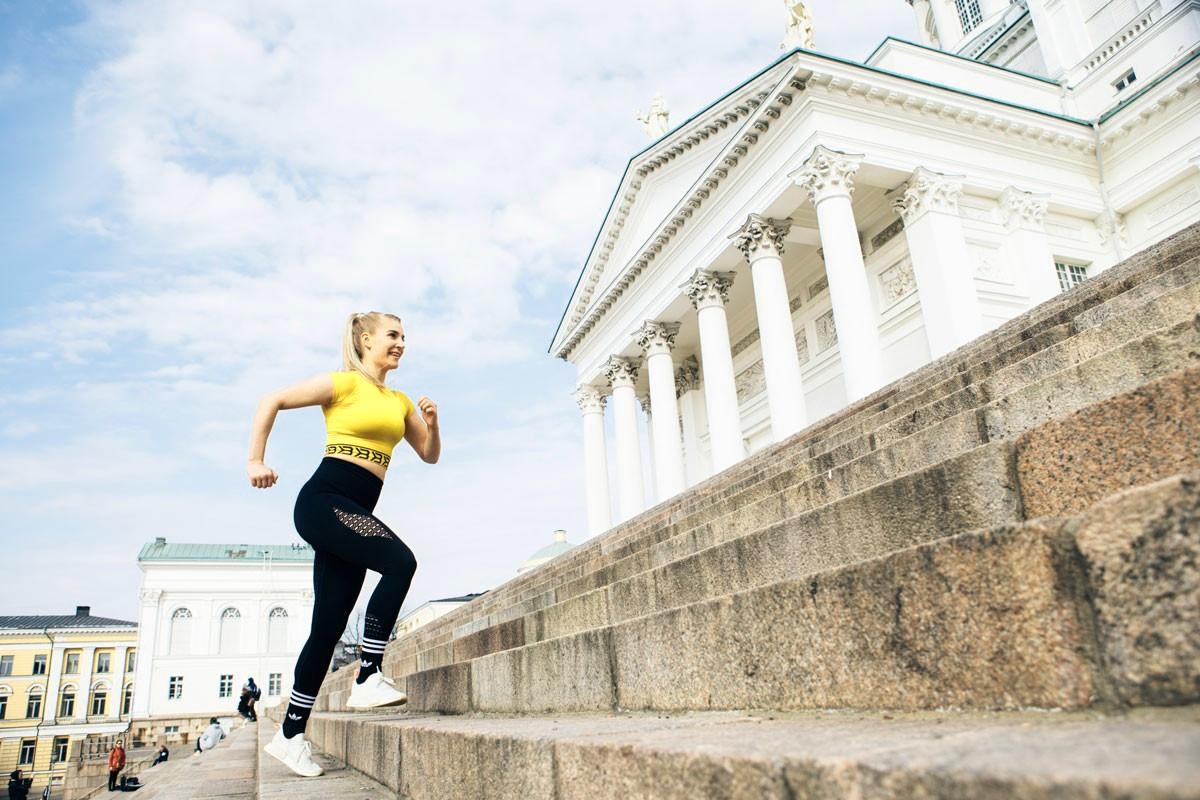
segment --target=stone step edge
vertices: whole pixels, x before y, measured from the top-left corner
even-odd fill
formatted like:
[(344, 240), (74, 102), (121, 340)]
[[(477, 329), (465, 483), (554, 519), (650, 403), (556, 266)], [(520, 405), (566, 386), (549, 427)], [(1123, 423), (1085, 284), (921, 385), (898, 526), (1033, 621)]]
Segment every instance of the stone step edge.
[[(877, 434), (883, 429), (895, 424), (898, 420), (889, 420), (884, 426), (861, 432), (852, 440), (835, 445), (829, 450), (823, 450), (805, 455), (802, 460), (790, 461), (788, 465), (741, 489), (741, 493), (759, 486), (764, 482), (776, 479), (788, 471), (799, 469), (807, 463), (817, 462), (852, 443)], [(1077, 343), (1075, 336), (1057, 342), (1024, 358), (1007, 365), (976, 384), (981, 387), (988, 381), (999, 381), (1007, 375), (1017, 374), (1035, 359), (1053, 360), (1063, 349)], [(1086, 361), (1101, 356), (1156, 333), (1168, 331), (1179, 325), (1189, 315), (1181, 314), (1179, 318), (1163, 324), (1156, 328), (1142, 331), (1139, 336), (1121, 340), (1092, 354)], [(936, 398), (909, 412), (914, 415), (938, 405), (959, 392), (969, 391), (969, 387), (959, 387), (955, 392)], [(1007, 394), (981, 398), (982, 402), (972, 408), (977, 409), (999, 401), (1009, 394), (1024, 387), (1011, 387)], [(1192, 292), (1200, 285), (1200, 277), (1183, 286), (1174, 288), (1169, 294)], [(1162, 298), (1154, 298), (1129, 310), (1125, 314), (1135, 314), (1149, 304), (1157, 305)], [(1035, 380), (1044, 380), (1085, 362), (1081, 361), (1074, 365), (1040, 375)], [(965, 408), (948, 416), (932, 419), (926, 424), (938, 424), (971, 409)], [(708, 504), (680, 516), (679, 521), (696, 516), (713, 504)], [(1103, 339), (1103, 333), (1094, 328), (1079, 335)], [(846, 464), (861, 456), (854, 456), (848, 461), (834, 457), (832, 467)], [(887, 445), (902, 442), (908, 435), (888, 439)], [(716, 502), (727, 502), (734, 499), (737, 495), (729, 495)], [(676, 519), (669, 524), (677, 524)], [(637, 538), (630, 534), (629, 539)]]
[[(1168, 262), (1170, 266), (1161, 270), (1148, 269), (1144, 262), (1150, 259), (1146, 251), (1135, 254), (1069, 293), (1060, 296), (1005, 323), (988, 335), (999, 334), (1018, 320), (1025, 319), (1047, 305), (1060, 302), (1070, 294), (1085, 291), (1092, 294), (1104, 292), (1113, 283), (1122, 283), (1145, 272), (1148, 281), (1156, 279), (1200, 257), (1200, 238), (1196, 243), (1187, 247)], [(884, 394), (882, 390), (874, 395), (859, 401), (818, 423), (805, 433), (815, 433), (829, 425), (861, 413), (863, 409), (871, 404), (872, 398)], [(952, 353), (915, 371), (888, 386), (898, 387), (910, 381), (917, 381), (936, 364), (949, 361), (956, 354)], [(1083, 313), (1142, 285), (1144, 281), (1127, 285), (1122, 292), (1079, 311)], [(1186, 239), (1185, 230), (1161, 243), (1161, 247), (1155, 246), (1155, 250), (1167, 249), (1174, 241)], [(713, 476), (688, 489), (688, 493), (702, 492), (705, 485), (716, 481), (720, 476)], [(791, 446), (792, 441), (776, 443), (758, 456), (766, 456), (773, 450)], [(661, 513), (662, 509), (657, 506), (644, 512), (641, 516), (655, 512)], [(1047, 319), (1061, 312), (1046, 312)], [(577, 547), (576, 556), (584, 555)], [(1200, 225), (1192, 226), (1196, 231), (1200, 231)], [(1080, 301), (1076, 301), (1070, 308), (1080, 305)], [(624, 525), (637, 521), (636, 517)], [(1056, 324), (1070, 324), (1061, 321)], [(1015, 334), (1021, 332), (1014, 328)]]
[[(875, 453), (885, 451), (891, 447), (903, 443), (911, 437), (936, 426), (1000, 401), (1007, 395), (1002, 395), (986, 399), (974, 408), (964, 408), (945, 417), (931, 419), (920, 428), (896, 438), (889, 439), (884, 446), (866, 453), (856, 455), (852, 454), (845, 460), (838, 458), (828, 465), (828, 469), (810, 470), (810, 477), (805, 480), (813, 480), (819, 477), (819, 473), (842, 469), (859, 460)], [(732, 494), (698, 507), (670, 522), (668, 527), (673, 527), (682, 521), (701, 516), (715, 505), (735, 502), (737, 497), (758, 488), (764, 483), (778, 479), (787, 472), (799, 470), (831, 454), (828, 450), (814, 455), (806, 455), (803, 460), (790, 461), (786, 466), (763, 476), (759, 479), (742, 487), (737, 494)], [(1029, 360), (1041, 356), (1052, 358), (1051, 347), (1030, 355), (1026, 358), (1007, 366), (988, 378), (1000, 376), (1008, 370), (1018, 370), (1027, 366)], [(620, 542), (612, 543), (611, 548), (602, 555), (595, 555), (592, 560), (597, 561), (604, 559), (614, 549), (626, 548), (630, 542), (646, 534), (644, 529), (635, 534), (629, 534)], [(520, 603), (545, 591), (545, 586), (530, 586), (515, 599), (513, 604)], [(1146, 331), (1141, 338), (1144, 339), (1156, 333), (1162, 333), (1173, 329), (1183, 322), (1183, 317), (1178, 320), (1155, 329)], [(1132, 343), (1138, 339), (1130, 339), (1119, 342), (1106, 350), (1098, 351), (1088, 359), (1099, 357)], [(1073, 369), (1079, 364), (1074, 364), (1057, 371), (1038, 376), (1037, 380), (1046, 380), (1069, 369)], [(555, 576), (554, 580), (542, 579), (551, 583), (558, 584), (581, 578), (596, 570), (592, 569), (567, 581), (560, 580), (562, 576)], [(1194, 290), (1195, 286), (1200, 283), (1200, 278), (1184, 286), (1176, 287), (1176, 291)], [(685, 535), (696, 527), (712, 520), (707, 520), (673, 535)], [(929, 402), (921, 408), (928, 408), (948, 399), (944, 397)], [(1071, 344), (1074, 337), (1056, 343), (1052, 347)], [(638, 548), (620, 556), (617, 561), (634, 553), (643, 548)], [(858, 439), (878, 433), (878, 431), (861, 433)], [(1142, 306), (1140, 305), (1126, 313), (1136, 313)], [(652, 546), (663, 539), (656, 539), (645, 546)], [(1021, 387), (1013, 387), (1010, 391), (1018, 391)], [(1147, 302), (1157, 303), (1158, 297)], [(846, 445), (839, 445), (833, 449), (841, 449)], [(725, 513), (732, 513), (738, 509), (733, 509)], [(453, 635), (459, 635), (457, 629)], [(966, 391), (964, 387), (958, 391)]]
[(310, 726), (315, 747), (408, 798), (488, 797), (497, 800), (566, 800), (570, 798), (758, 798), (784, 800), (800, 797), (1108, 797), (1117, 786), (1121, 797), (1200, 798), (1200, 708), (1146, 710), (1114, 718), (1091, 713), (1028, 713), (970, 714), (707, 712), (677, 715), (430, 716), (314, 713)]
[[(1052, 361), (1061, 354), (1080, 347), (1093, 340), (1102, 345), (1112, 336), (1127, 336), (1129, 332), (1121, 329), (1144, 314), (1148, 308), (1159, 309), (1167, 298), (1185, 308), (1200, 286), (1200, 274), (1193, 280), (1147, 299), (1125, 310), (1121, 314), (1101, 325), (1085, 328), (1009, 363), (976, 380), (971, 384), (937, 396), (918, 406), (908, 407), (904, 411), (893, 414), (894, 408), (868, 418), (864, 422), (874, 420), (879, 423), (868, 429), (865, 424), (862, 432), (843, 439), (823, 442), (827, 447), (814, 451), (813, 457), (818, 458), (832, 453), (866, 435), (873, 435), (888, 431), (908, 416), (916, 416), (947, 401), (956, 394), (974, 389), (990, 394), (998, 384), (1002, 386), (1037, 362)], [(1187, 317), (1188, 313), (1184, 312), (1171, 322), (1163, 319), (1154, 320), (1158, 327), (1152, 330), (1162, 330), (1170, 327)], [(1114, 350), (1133, 339), (1125, 339), (1093, 353), (1098, 355), (1105, 350)], [(1000, 397), (989, 397), (989, 402)]]
[[(840, 472), (850, 469), (857, 464), (904, 446), (913, 437), (931, 433), (944, 425), (952, 425), (955, 420), (978, 414), (983, 407), (974, 410), (966, 409), (949, 418), (931, 424), (928, 428), (916, 431), (903, 438), (894, 441), (879, 450), (865, 454), (840, 465), (833, 467), (831, 471)], [(730, 510), (719, 516), (701, 523), (663, 539), (658, 539), (639, 550), (596, 568), (585, 574), (567, 581), (562, 581), (561, 585), (569, 584), (609, 568), (629, 559), (637, 558), (639, 553), (663, 544), (668, 541), (692, 535), (698, 528), (715, 524), (729, 515), (743, 511), (745, 507), (739, 507)], [(836, 504), (846, 502), (857, 496), (877, 488), (882, 483), (875, 483), (793, 515), (785, 519), (767, 523), (759, 527), (741, 534), (737, 538), (745, 538), (804, 516)], [(466, 635), (514, 620), (531, 616), (577, 598), (586, 592), (571, 595), (544, 607), (525, 612), (509, 620), (500, 620), (479, 626), (478, 630), (462, 633), (457, 628), (452, 632), (450, 641), (454, 641)], [(933, 464), (915, 468), (906, 472), (891, 476), (888, 480), (900, 480), (912, 477), (920, 473), (937, 469), (939, 466), (963, 457), (974, 450), (987, 446), (993, 443), (986, 443)], [(783, 492), (795, 491), (798, 486), (826, 479), (826, 475), (815, 475), (797, 484), (789, 485), (766, 497), (758, 499), (755, 503), (769, 503)], [(1091, 360), (1100, 358), (1122, 348), (1161, 334), (1166, 330), (1173, 330), (1184, 325), (1186, 321), (1177, 324), (1168, 329), (1160, 329), (1148, 332), (1140, 339), (1129, 342), (1094, 356)], [(1117, 397), (1137, 391), (1132, 390), (1095, 401), (1090, 406), (1110, 401)], [(666, 564), (656, 564), (644, 571), (651, 571), (662, 568)], [(530, 598), (513, 601), (510, 607), (518, 605)], [(677, 560), (692, 557), (697, 553), (691, 553), (680, 556)], [(998, 441), (1015, 441), (1019, 435)], [(1044, 380), (1051, 379), (1054, 375), (1047, 375), (1040, 378)], [(1079, 412), (1082, 408), (1068, 413), (1065, 417)], [(1052, 424), (1052, 420), (1043, 423), (1036, 427)], [(710, 546), (721, 546), (725, 539)], [(619, 580), (628, 580), (635, 576), (629, 575)], [(1081, 364), (1066, 369), (1074, 369), (1088, 362), (1081, 362)], [(1005, 398), (995, 398), (992, 403), (999, 402)], [(501, 612), (492, 612), (489, 617)], [(602, 587), (597, 587), (594, 591), (599, 591)]]
[[(694, 603), (647, 617), (483, 656), (467, 663), (427, 669), (404, 677), (417, 705), (460, 713), (472, 710), (525, 711), (521, 683), (559, 656), (573, 659), (586, 655), (593, 668), (610, 675), (611, 688), (563, 687), (563, 710), (597, 710), (611, 708), (695, 708), (698, 672), (687, 685), (676, 677), (667, 692), (655, 681), (630, 684), (628, 668), (645, 671), (645, 665), (621, 664), (618, 642), (626, 653), (653, 652), (662, 660), (679, 642), (647, 640), (630, 651), (631, 642), (687, 629), (679, 620), (748, 613), (757, 601), (787, 598), (817, 622), (832, 609), (861, 605), (865, 596), (853, 587), (870, 578), (906, 592), (929, 590), (925, 566), (942, 562), (959, 568), (985, 599), (999, 587), (985, 585), (1020, 567), (1022, 575), (1041, 576), (1026, 588), (1026, 601), (1044, 610), (1020, 623), (1033, 628), (1016, 631), (1002, 608), (994, 612), (1007, 620), (993, 633), (1031, 635), (1043, 642), (1056, 641), (1055, 650), (1023, 655), (1011, 663), (983, 661), (988, 673), (946, 687), (897, 671), (890, 680), (898, 681), (884, 700), (877, 687), (851, 699), (844, 687), (805, 689), (799, 707), (813, 707), (812, 698), (826, 697), (816, 707), (909, 707), (1006, 708), (1016, 705), (1046, 708), (1079, 708), (1102, 703), (1130, 706), (1167, 705), (1200, 700), (1191, 682), (1200, 680), (1200, 644), (1186, 639), (1187, 647), (1132, 646), (1128, 640), (1153, 619), (1200, 631), (1200, 621), (1186, 598), (1149, 607), (1121, 591), (1121, 563), (1104, 564), (1115, 553), (1129, 552), (1149, 526), (1200, 524), (1200, 471), (1117, 492), (1075, 518), (1034, 520), (986, 531), (966, 532), (831, 570)], [(999, 619), (957, 619), (950, 599), (929, 595), (930, 610), (943, 615), (957, 637), (954, 648), (967, 648), (939, 670), (963, 677), (975, 669), (976, 650), (1005, 645), (1001, 638), (990, 644), (974, 637), (973, 626), (1001, 625)], [(756, 707), (762, 703), (730, 704), (730, 697), (757, 697), (765, 673), (777, 684), (776, 666), (759, 664), (755, 672), (715, 677), (729, 665), (719, 659), (706, 667), (710, 707), (718, 685), (717, 708)], [(846, 633), (852, 638), (871, 634), (881, 618), (871, 616)], [(330, 685), (322, 710), (339, 710), (342, 692)], [(831, 668), (819, 653), (807, 668), (818, 679)], [(711, 641), (685, 658), (716, 656), (721, 645)], [(986, 553), (1000, 572), (979, 572), (973, 561)], [(1018, 695), (1007, 683), (1014, 669), (1028, 675)], [(493, 682), (511, 667), (514, 684), (509, 690)], [(991, 700), (964, 690), (980, 681)], [(1196, 544), (1183, 542), (1182, 555), (1194, 559)], [(1030, 655), (1050, 659), (1031, 673)], [(881, 662), (869, 670), (895, 671), (898, 665)], [(1155, 660), (1165, 672), (1160, 677), (1146, 672)], [(808, 593), (816, 603), (819, 588), (824, 608), (808, 606)], [(1172, 543), (1155, 541), (1150, 558), (1162, 557), (1156, 549)], [(517, 708), (496, 707), (496, 701), (517, 703)], [(882, 598), (893, 590), (886, 587), (871, 595)], [(587, 654), (598, 646), (609, 655)], [(828, 657), (845, 656), (835, 648)]]
[[(866, 410), (863, 406), (864, 401), (859, 401), (854, 404), (828, 417), (824, 420), (820, 421), (806, 430), (797, 434), (797, 437), (825, 433), (829, 424), (842, 423), (849, 422), (851, 418), (856, 418), (862, 415), (862, 412)], [(1158, 279), (1169, 273), (1182, 269), (1186, 269), (1195, 262), (1200, 259), (1200, 254), (1189, 258), (1184, 263), (1178, 264), (1167, 270), (1154, 276), (1154, 279)], [(777, 443), (763, 451), (763, 455), (769, 453), (774, 450), (785, 449), (791, 449), (791, 447), (799, 443), (798, 439), (794, 438), (783, 442)], [(916, 379), (919, 373), (927, 369), (931, 365), (925, 365), (917, 371), (909, 375), (890, 385), (894, 387), (909, 381), (909, 379)], [(1091, 311), (1106, 304), (1108, 302), (1120, 298), (1124, 294), (1113, 297), (1098, 305), (1089, 307), (1080, 313)], [(995, 357), (995, 354), (990, 354), (979, 361), (973, 363), (972, 366), (976, 366), (981, 363), (988, 361)], [(710, 478), (694, 487), (690, 487), (689, 492), (702, 487), (713, 479)], [(1013, 344), (1014, 348), (1018, 348), (1028, 340), (1025, 339), (1015, 340)], [(952, 381), (956, 375), (949, 375), (944, 380), (939, 381), (939, 385), (948, 381)], [(1070, 321), (1057, 323), (1054, 327), (1059, 327), (1065, 325), (1071, 325)], [(1130, 288), (1135, 289), (1144, 284), (1138, 284)], [(1171, 288), (1180, 288), (1185, 283)], [(877, 412), (873, 411), (868, 416), (872, 415)], [(947, 356), (943, 359), (949, 359), (951, 356)], [(1144, 303), (1139, 303), (1139, 305), (1144, 305)], [(1147, 300), (1153, 300), (1152, 297)], [(888, 409), (882, 409), (883, 412)]]

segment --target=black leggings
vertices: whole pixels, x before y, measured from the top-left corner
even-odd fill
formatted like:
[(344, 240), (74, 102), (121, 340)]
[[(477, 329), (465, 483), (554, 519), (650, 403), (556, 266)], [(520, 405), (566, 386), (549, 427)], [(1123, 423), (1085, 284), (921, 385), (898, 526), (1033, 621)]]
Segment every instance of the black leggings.
[(390, 633), (418, 565), (410, 549), (385, 525), (372, 514), (384, 482), (364, 468), (341, 459), (326, 457), (298, 494), (294, 511), (295, 526), (301, 537), (314, 548), (314, 604), (310, 634), (298, 658), (294, 675), (294, 691), (316, 696), (361, 589), (367, 568), (383, 575), (366, 608), (368, 627)]

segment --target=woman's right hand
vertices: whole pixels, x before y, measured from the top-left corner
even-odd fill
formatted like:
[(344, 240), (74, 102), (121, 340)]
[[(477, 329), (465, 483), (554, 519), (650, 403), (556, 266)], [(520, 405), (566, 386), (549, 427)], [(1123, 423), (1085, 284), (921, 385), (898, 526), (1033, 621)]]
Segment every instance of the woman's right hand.
[(278, 476), (274, 470), (268, 467), (261, 461), (252, 461), (247, 463), (247, 472), (251, 485), (256, 488), (269, 488), (277, 482)]

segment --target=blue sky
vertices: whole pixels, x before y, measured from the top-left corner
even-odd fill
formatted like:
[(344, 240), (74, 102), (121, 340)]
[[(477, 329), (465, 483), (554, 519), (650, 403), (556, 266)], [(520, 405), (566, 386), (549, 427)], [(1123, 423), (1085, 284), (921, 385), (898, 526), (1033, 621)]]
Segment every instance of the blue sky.
[[(572, 400), (574, 369), (544, 352), (627, 159), (648, 142), (633, 116), (660, 90), (678, 122), (777, 58), (784, 25), (783, 0), (619, 0), (597, 5), (541, 0), (445, 4), (410, 2), (95, 2), (0, 2), (0, 366), (0, 526), (7, 563), (0, 613), (63, 613), (87, 603), (99, 614), (136, 619), (139, 547), (155, 535), (178, 541), (280, 543), (295, 541), (290, 504), (322, 453), (323, 429), (318, 408), (281, 414), (267, 456), (282, 479), (272, 491), (251, 491), (244, 476), (248, 423), (261, 393), (337, 367), (341, 326), (350, 311), (391, 310), (405, 319), (410, 348), (391, 383), (440, 403), (445, 442), (442, 462), (430, 468), (404, 452), (393, 463), (378, 514), (410, 544), (420, 564), (409, 602), (493, 588), (562, 527), (574, 543), (585, 538), (579, 413)], [(863, 58), (885, 34), (914, 37), (911, 10), (903, 0), (813, 1), (819, 50)]]

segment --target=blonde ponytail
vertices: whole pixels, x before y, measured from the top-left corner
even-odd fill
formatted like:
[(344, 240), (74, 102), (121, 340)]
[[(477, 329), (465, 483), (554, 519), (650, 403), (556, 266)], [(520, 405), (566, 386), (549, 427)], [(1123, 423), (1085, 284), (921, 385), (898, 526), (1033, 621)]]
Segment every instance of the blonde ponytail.
[(362, 360), (361, 343), (361, 337), (363, 333), (374, 333), (385, 319), (393, 319), (400, 323), (400, 318), (395, 315), (372, 311), (371, 312), (351, 314), (348, 318), (343, 339), (343, 368), (347, 371), (357, 371), (379, 387), (386, 388), (376, 377), (367, 370)]

